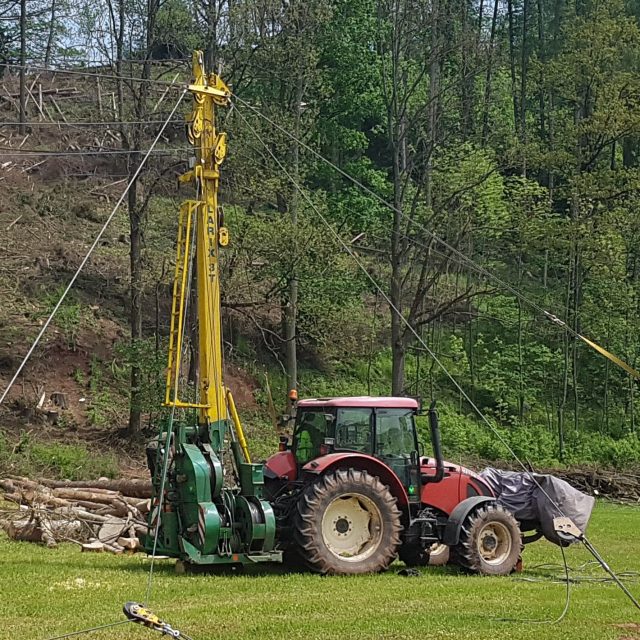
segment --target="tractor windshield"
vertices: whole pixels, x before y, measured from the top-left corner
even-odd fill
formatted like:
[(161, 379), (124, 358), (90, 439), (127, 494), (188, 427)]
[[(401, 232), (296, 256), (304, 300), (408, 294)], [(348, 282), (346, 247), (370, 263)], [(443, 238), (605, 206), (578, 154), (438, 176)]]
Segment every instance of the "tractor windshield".
[(403, 409), (378, 409), (376, 424), (376, 451), (379, 456), (384, 457), (388, 456), (395, 457), (406, 456), (417, 450), (413, 416), (414, 411)]
[(373, 411), (369, 408), (351, 407), (338, 409), (335, 433), (335, 448), (340, 449), (356, 451), (372, 454), (372, 422)]

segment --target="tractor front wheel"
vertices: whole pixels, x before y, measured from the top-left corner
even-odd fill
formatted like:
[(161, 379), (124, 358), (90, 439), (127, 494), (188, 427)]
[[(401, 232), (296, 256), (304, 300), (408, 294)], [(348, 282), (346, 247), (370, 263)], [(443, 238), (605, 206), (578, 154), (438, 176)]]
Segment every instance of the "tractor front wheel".
[(321, 477), (308, 487), (299, 501), (295, 530), (295, 539), (302, 556), (312, 570), (325, 574), (353, 574), (378, 572), (386, 569), (395, 558), (400, 543), (401, 515), (395, 499), (378, 478), (363, 471), (350, 469), (336, 471)]
[(495, 504), (488, 504), (473, 511), (467, 518), (463, 524), (459, 542), (453, 550), (456, 563), (471, 572), (489, 575), (509, 575), (515, 568), (522, 550), (521, 534), (518, 523), (512, 514), (499, 505)]

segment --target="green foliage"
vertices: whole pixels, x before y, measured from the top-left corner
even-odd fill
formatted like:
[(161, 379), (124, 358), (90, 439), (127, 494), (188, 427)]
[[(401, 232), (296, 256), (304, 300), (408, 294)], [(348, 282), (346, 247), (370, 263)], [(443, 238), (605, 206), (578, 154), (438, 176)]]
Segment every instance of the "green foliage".
[(505, 188), (503, 179), (494, 160), (486, 150), (478, 149), (468, 142), (449, 149), (442, 150), (435, 159), (434, 190), (436, 194), (434, 209), (449, 212), (447, 224), (452, 225), (452, 214), (459, 218), (455, 223), (461, 228), (470, 223), (473, 227), (478, 227), (481, 237), (496, 239), (509, 225), (509, 211), (505, 197)]
[[(75, 350), (79, 332), (82, 326), (83, 321), (87, 319), (88, 315), (83, 306), (70, 294), (61, 305), (58, 309), (55, 316), (55, 323), (62, 333), (70, 349)], [(44, 298), (45, 308), (43, 317), (47, 316), (51, 313), (63, 294), (65, 287), (59, 287), (54, 290), (47, 293)]]
[(106, 476), (112, 478), (118, 475), (118, 465), (114, 454), (100, 456), (90, 452), (84, 445), (46, 444), (40, 444), (34, 443), (29, 449), (28, 453), (29, 461), (35, 469), (41, 470), (40, 473), (49, 476), (53, 475), (62, 479), (77, 480)]
[(34, 477), (40, 476), (71, 480), (87, 480), (102, 477), (115, 478), (118, 474), (118, 464), (115, 455), (111, 453), (102, 454), (89, 450), (84, 444), (65, 444), (54, 442), (43, 443), (36, 440), (29, 434), (22, 434), (18, 443), (12, 447), (5, 435), (0, 433), (0, 475), (9, 473)]
[(91, 360), (90, 364), (89, 381), (89, 390), (91, 394), (91, 403), (88, 409), (89, 420), (92, 425), (102, 427), (110, 425), (113, 417), (113, 398), (106, 384), (104, 377), (103, 367), (98, 358), (94, 356)]
[(155, 23), (154, 46), (154, 56), (160, 58), (165, 57), (169, 58), (186, 57), (195, 49), (201, 46), (201, 38), (198, 32), (193, 15), (187, 2), (183, 0), (168, 0), (162, 4)]
[[(337, 252), (323, 229), (312, 223), (308, 215), (294, 225), (287, 219), (266, 211), (251, 215), (237, 207), (227, 210), (228, 225), (234, 230), (235, 242), (225, 260), (226, 271), (224, 275), (226, 304), (232, 307), (245, 299), (254, 300), (262, 294), (267, 302), (276, 297), (286, 303), (287, 283), (294, 272), (300, 287), (298, 328), (300, 345), (304, 348), (321, 349), (329, 358), (335, 355), (334, 337), (341, 331), (340, 349), (351, 348), (348, 341), (350, 335), (356, 343), (362, 306), (363, 279), (348, 256)], [(247, 281), (248, 264), (252, 265), (251, 280)], [(267, 330), (272, 331), (278, 327), (266, 325)]]
[(126, 385), (130, 378), (131, 365), (135, 364), (140, 370), (140, 385), (138, 397), (141, 411), (145, 413), (158, 411), (164, 398), (164, 373), (166, 365), (166, 353), (164, 349), (157, 353), (155, 338), (132, 341), (121, 341), (115, 345), (115, 357), (111, 367), (111, 372), (116, 382), (122, 385)]
[[(158, 4), (124, 3), (124, 75), (140, 74), (142, 58), (186, 57), (192, 48), (202, 45), (240, 99), (220, 123), (229, 135), (229, 154), (220, 175), (231, 245), (221, 253), (226, 352), (244, 367), (274, 371), (274, 390), (284, 395), (282, 330), (292, 278), (299, 283), (297, 338), (303, 394), (390, 393), (393, 364), (404, 358), (404, 392), (440, 400), (445, 443), (452, 456), (508, 457), (496, 438), (482, 430), (449, 379), (407, 331), (391, 345), (390, 308), (333, 235), (337, 232), (387, 294), (393, 288), (401, 312), (518, 454), (540, 465), (585, 461), (622, 467), (638, 462), (638, 383), (576, 339), (572, 332), (583, 333), (638, 368), (640, 361), (640, 76), (640, 15), (636, 3), (617, 0), (570, 3), (552, 1), (495, 3), (417, 3), (406, 0), (316, 0), (279, 3), (194, 3), (189, 0), (171, 0)], [(136, 409), (155, 414), (162, 400), (164, 353), (150, 336), (154, 323), (165, 336), (176, 224), (176, 198), (159, 155), (157, 182), (142, 176), (138, 200), (149, 199), (144, 232), (144, 340), (119, 342), (112, 356), (94, 357), (87, 377), (79, 369), (73, 376), (90, 394), (89, 415), (92, 425), (109, 428), (125, 422), (132, 366), (141, 370)], [(70, 176), (41, 189), (20, 189), (12, 196), (26, 219), (30, 213), (61, 236), (51, 240), (51, 268), (37, 265), (20, 285), (27, 299), (43, 280), (61, 282), (76, 259), (70, 248), (88, 238), (70, 233), (103, 217), (92, 193)], [(119, 19), (103, 1), (74, 5), (77, 28), (91, 44), (68, 47), (65, 19), (53, 26), (58, 54), (93, 60), (112, 59)], [(126, 245), (112, 240), (129, 232), (125, 221), (115, 221), (92, 274), (111, 311), (124, 321), (129, 279), (123, 271)], [(54, 323), (72, 349), (91, 320), (80, 297), (68, 297)], [(168, 108), (156, 91), (131, 90), (139, 83), (127, 82), (122, 115), (135, 121)], [(28, 24), (29, 61), (37, 62), (46, 38), (47, 12), (36, 12)], [(263, 412), (247, 418), (260, 452), (272, 446), (273, 437)], [(9, 19), (0, 29), (0, 59), (15, 60), (17, 25)], [(52, 309), (62, 289), (23, 308), (29, 321)], [(2, 340), (11, 350), (23, 327), (4, 321)], [(395, 213), (345, 177), (346, 172), (402, 213)], [(98, 115), (84, 99), (77, 117), (91, 123)], [(155, 64), (152, 75), (166, 82), (170, 67)], [(276, 123), (267, 123), (243, 105), (244, 99)], [(119, 93), (105, 71), (103, 92)], [(155, 128), (133, 129), (148, 143)], [(303, 186), (299, 195), (279, 164)], [(86, 147), (86, 139), (69, 139), (69, 148)], [(505, 286), (486, 276), (485, 269), (499, 275)], [(433, 231), (457, 249), (433, 241)], [(313, 150), (328, 158), (339, 171), (318, 159)], [(153, 21), (144, 12), (160, 7)], [(559, 317), (551, 324), (542, 309)], [(513, 296), (516, 289), (535, 305)]]

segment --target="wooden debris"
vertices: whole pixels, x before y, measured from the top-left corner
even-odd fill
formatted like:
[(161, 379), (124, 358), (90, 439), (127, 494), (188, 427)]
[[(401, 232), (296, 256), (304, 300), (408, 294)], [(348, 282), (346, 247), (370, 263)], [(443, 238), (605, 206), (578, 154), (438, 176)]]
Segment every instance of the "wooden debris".
[(105, 489), (115, 491), (127, 496), (138, 498), (151, 498), (152, 492), (151, 482), (146, 480), (126, 479), (89, 481), (64, 481), (46, 480), (44, 479), (39, 481), (41, 484), (51, 488), (72, 488), (95, 489)]
[[(82, 551), (106, 551), (114, 553), (133, 552), (140, 549), (139, 537), (147, 534), (146, 516), (150, 508), (150, 500), (144, 495), (151, 492), (147, 482), (131, 480), (114, 481), (103, 479), (93, 482), (76, 483), (42, 480), (36, 481), (19, 476), (11, 476), (0, 480), (0, 488), (4, 493), (4, 499), (20, 505), (18, 510), (5, 512), (6, 517), (0, 520), (0, 526), (12, 539), (42, 543), (54, 548), (60, 541), (72, 541), (80, 545)], [(126, 487), (131, 488), (136, 495), (129, 495), (119, 490)]]
[(126, 550), (130, 551), (134, 551), (138, 550), (140, 546), (138, 538), (124, 537), (119, 537), (117, 540), (117, 544), (122, 547)]

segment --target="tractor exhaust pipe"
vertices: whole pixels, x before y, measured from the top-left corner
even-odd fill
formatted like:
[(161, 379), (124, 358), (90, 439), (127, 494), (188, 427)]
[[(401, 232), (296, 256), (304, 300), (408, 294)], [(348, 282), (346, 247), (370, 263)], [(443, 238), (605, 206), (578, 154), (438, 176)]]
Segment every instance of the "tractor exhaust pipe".
[(444, 462), (442, 454), (441, 440), (438, 415), (435, 406), (436, 404), (434, 400), (430, 406), (428, 411), (431, 436), (433, 450), (436, 463), (436, 471), (434, 475), (423, 476), (423, 483), (436, 483), (441, 481), (444, 477), (445, 470), (444, 466)]

